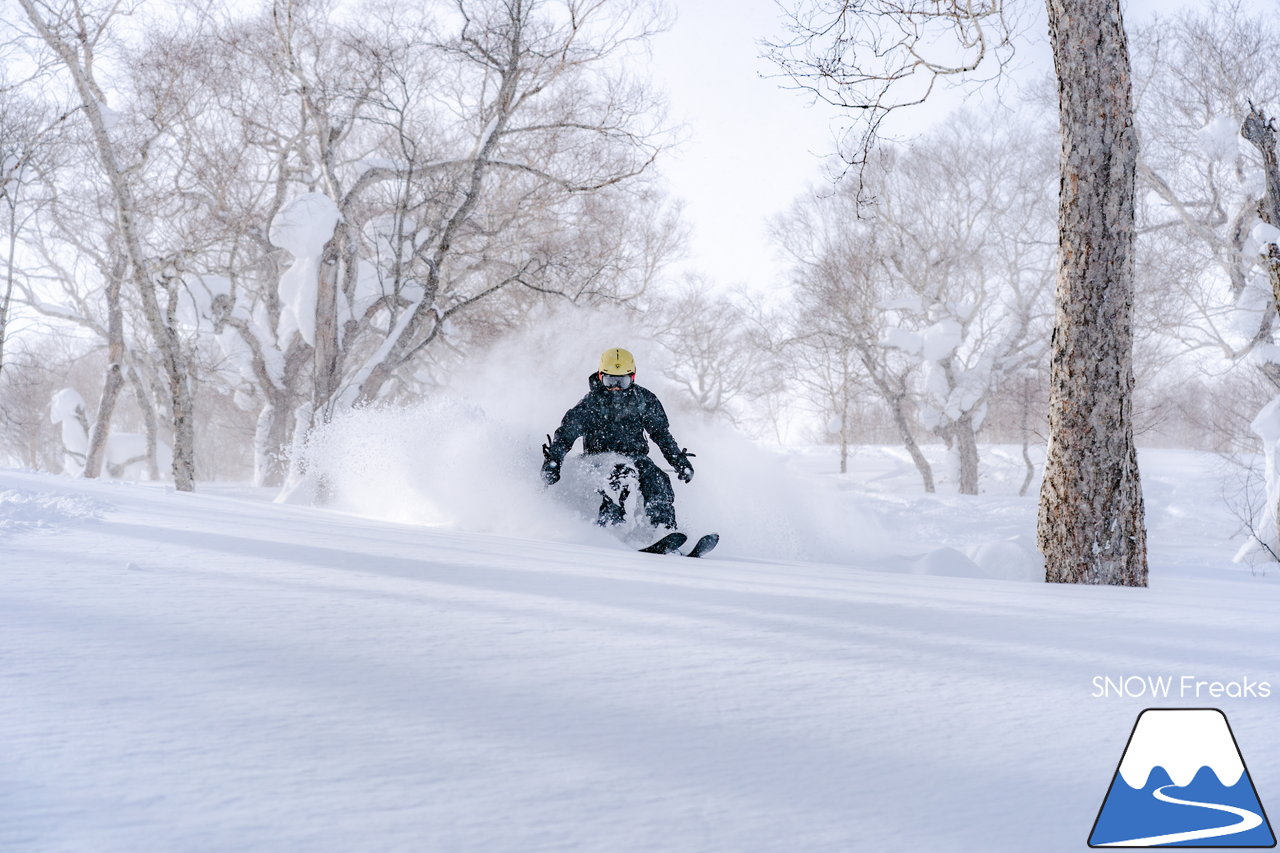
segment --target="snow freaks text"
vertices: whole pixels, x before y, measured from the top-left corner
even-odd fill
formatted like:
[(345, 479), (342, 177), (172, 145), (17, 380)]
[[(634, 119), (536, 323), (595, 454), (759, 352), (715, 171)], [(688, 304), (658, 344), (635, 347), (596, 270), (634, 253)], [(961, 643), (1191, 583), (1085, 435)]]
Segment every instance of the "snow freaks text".
[(1092, 698), (1163, 698), (1186, 699), (1251, 698), (1264, 699), (1272, 697), (1272, 689), (1269, 682), (1254, 680), (1246, 676), (1238, 680), (1224, 681), (1203, 679), (1193, 675), (1173, 675), (1159, 676), (1121, 675), (1117, 676), (1096, 676), (1092, 678)]

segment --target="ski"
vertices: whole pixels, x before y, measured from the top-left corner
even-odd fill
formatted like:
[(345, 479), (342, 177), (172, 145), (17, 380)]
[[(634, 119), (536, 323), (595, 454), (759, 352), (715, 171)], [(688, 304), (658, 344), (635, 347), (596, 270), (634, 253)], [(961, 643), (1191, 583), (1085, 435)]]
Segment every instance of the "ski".
[(653, 544), (647, 547), (638, 550), (643, 553), (670, 554), (679, 552), (679, 548), (684, 544), (687, 539), (685, 534), (678, 532), (674, 532), (665, 536)]
[(689, 553), (684, 556), (698, 558), (703, 556), (715, 548), (719, 541), (719, 535), (716, 533), (711, 533), (701, 537), (695, 544)]

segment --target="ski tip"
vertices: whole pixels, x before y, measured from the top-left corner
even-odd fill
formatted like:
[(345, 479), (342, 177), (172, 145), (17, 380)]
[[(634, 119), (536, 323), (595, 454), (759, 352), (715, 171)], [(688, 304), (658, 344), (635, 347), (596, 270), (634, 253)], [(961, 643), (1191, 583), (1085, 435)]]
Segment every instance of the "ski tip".
[(683, 545), (688, 538), (685, 534), (678, 532), (674, 532), (665, 536), (653, 544), (645, 548), (637, 549), (642, 553), (670, 554), (678, 551), (681, 545)]
[(701, 557), (716, 547), (720, 538), (718, 533), (711, 533), (703, 536), (699, 539), (692, 549), (686, 556), (691, 557)]

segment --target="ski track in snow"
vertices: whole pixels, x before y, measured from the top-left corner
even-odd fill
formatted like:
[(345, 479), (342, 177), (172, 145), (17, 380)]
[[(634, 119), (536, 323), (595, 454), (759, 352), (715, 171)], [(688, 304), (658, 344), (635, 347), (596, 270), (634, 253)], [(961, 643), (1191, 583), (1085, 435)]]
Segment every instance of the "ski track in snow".
[[(915, 556), (940, 548), (976, 555), (986, 542), (1034, 536), (1035, 498), (919, 496), (892, 456), (832, 485), (904, 538), (901, 560), (866, 566), (752, 560), (724, 544), (705, 561), (679, 560), (581, 544), (432, 530), (265, 502), (240, 490), (212, 488), (198, 494), (0, 471), (0, 851), (725, 851), (1073, 851), (1082, 849), (1137, 712), (1158, 700), (1091, 698), (1093, 675), (1167, 674), (1280, 683), (1277, 579), (1229, 565), (1234, 530), (1206, 458), (1166, 452), (1145, 468), (1153, 571), (1150, 590), (1077, 587), (919, 574)], [(1201, 699), (1227, 711), (1263, 799), (1280, 788), (1274, 700)], [(898, 491), (874, 492), (867, 479), (881, 476)]]

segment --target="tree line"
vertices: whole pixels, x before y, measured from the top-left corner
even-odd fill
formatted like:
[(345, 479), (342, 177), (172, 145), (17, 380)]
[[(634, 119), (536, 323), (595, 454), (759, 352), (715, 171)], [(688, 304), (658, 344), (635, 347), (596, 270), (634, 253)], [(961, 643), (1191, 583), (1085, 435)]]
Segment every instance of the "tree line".
[[(921, 101), (936, 80), (1006, 67), (1012, 24), (1003, 3), (969, 7), (947, 23), (973, 53), (926, 61), (941, 38), (938, 22), (910, 4), (894, 4), (896, 43), (858, 26), (857, 9), (814, 2), (773, 52), (784, 70), (831, 104), (872, 115), (851, 138), (843, 177), (821, 176), (771, 223), (772, 238), (791, 274), (773, 295), (743, 294), (708, 271), (675, 279), (686, 227), (660, 165), (677, 136), (644, 73), (647, 45), (669, 22), (669, 10), (646, 0), (458, 0), (407, 6), (276, 0), (250, 12), (71, 0), (16, 0), (3, 26), (4, 76), (0, 80), (0, 252), (0, 440), (12, 461), (55, 468), (66, 451), (88, 477), (109, 469), (112, 426), (127, 418), (139, 428), (132, 454), (182, 489), (233, 468), (216, 458), (228, 444), (249, 451), (254, 482), (278, 487), (297, 475), (306, 434), (346, 407), (400, 404), (427, 396), (471, 354), (526, 326), (545, 303), (628, 311), (670, 355), (668, 376), (689, 408), (725, 417), (762, 437), (781, 435), (788, 415), (803, 407), (848, 465), (849, 446), (872, 437), (902, 444), (930, 492), (939, 484), (921, 445), (942, 441), (952, 454), (958, 491), (981, 491), (980, 438), (1021, 441), (1031, 486), (1035, 466), (1027, 447), (1050, 441), (1049, 485), (1064, 529), (1105, 534), (1111, 519), (1127, 516), (1125, 540), (1077, 544), (1073, 552), (1115, 553), (1115, 575), (1144, 578), (1133, 432), (1163, 428), (1183, 442), (1232, 451), (1254, 442), (1246, 425), (1280, 389), (1275, 331), (1280, 214), (1268, 104), (1280, 103), (1276, 29), (1266, 20), (1224, 1), (1126, 32), (1105, 3), (1081, 20), (1093, 30), (1067, 33), (1071, 10), (1053, 7), (1054, 37), (1118, 45), (1093, 68), (1057, 67), (1056, 93), (1034, 87), (1019, 104), (958, 113), (917, 139), (888, 143), (876, 135), (890, 112)], [(1062, 192), (1104, 158), (1120, 171), (1107, 186), (1129, 231), (1101, 216), (1069, 226)], [(1115, 128), (1103, 128), (1091, 153), (1064, 148), (1054, 106), (1089, 111), (1100, 96), (1120, 97)], [(73, 384), (92, 404), (61, 399), (62, 439), (47, 424), (52, 393)], [(926, 89), (897, 94), (894, 57), (926, 74)], [(1113, 466), (1091, 485), (1062, 486), (1091, 458)], [(1120, 393), (1079, 406), (1100, 383)], [(1080, 493), (1119, 503), (1072, 507)], [(881, 64), (850, 65), (854, 45)], [(847, 41), (825, 44), (837, 18)], [(1102, 228), (1077, 246), (1062, 239)]]

